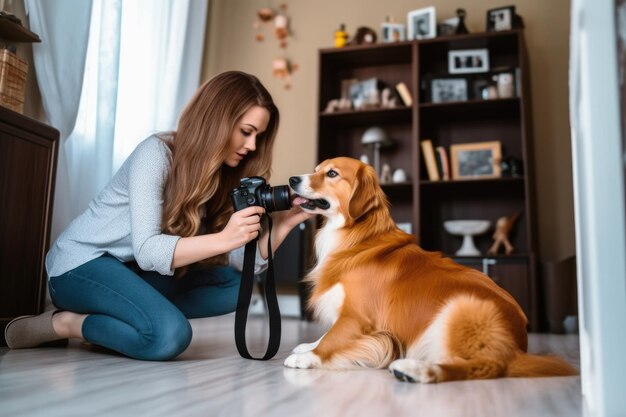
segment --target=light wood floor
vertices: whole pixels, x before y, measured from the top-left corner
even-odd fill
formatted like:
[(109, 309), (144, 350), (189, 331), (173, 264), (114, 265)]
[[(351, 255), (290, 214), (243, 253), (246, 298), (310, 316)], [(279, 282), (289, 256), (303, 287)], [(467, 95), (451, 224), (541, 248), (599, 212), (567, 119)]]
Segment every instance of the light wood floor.
[[(284, 368), (281, 363), (295, 345), (316, 340), (325, 331), (317, 324), (284, 318), (281, 349), (275, 358), (268, 362), (252, 361), (240, 358), (234, 346), (233, 333), (234, 315), (216, 318), (191, 320), (195, 336), (188, 350), (175, 360), (168, 362), (143, 362), (96, 350), (76, 341), (65, 348), (48, 348), (17, 350), (0, 349), (0, 416), (244, 416), (344, 417), (353, 416), (411, 416), (448, 417), (583, 416), (580, 377), (490, 380), (423, 385), (398, 382), (385, 370), (345, 371), (297, 370)], [(577, 367), (579, 362), (578, 337), (571, 335), (534, 335), (530, 336), (530, 352), (558, 353)], [(253, 318), (248, 324), (251, 349), (262, 347), (265, 325), (261, 319)]]

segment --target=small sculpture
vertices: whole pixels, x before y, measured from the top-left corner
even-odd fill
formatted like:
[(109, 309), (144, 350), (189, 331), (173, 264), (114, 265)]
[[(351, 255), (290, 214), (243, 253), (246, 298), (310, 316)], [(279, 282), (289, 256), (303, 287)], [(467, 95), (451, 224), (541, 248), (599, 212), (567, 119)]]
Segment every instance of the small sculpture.
[(333, 99), (328, 102), (326, 107), (324, 111), (326, 113), (333, 113), (337, 111), (346, 111), (352, 109), (352, 103), (350, 99), (344, 98), (338, 99)]
[(503, 98), (511, 98), (515, 96), (514, 78), (512, 73), (502, 73), (494, 77), (494, 80), (497, 76), (497, 83), (498, 97)]
[(392, 182), (391, 168), (388, 163), (383, 164), (383, 165), (381, 169), (380, 178), (380, 183), (383, 184), (388, 184)]
[(513, 156), (505, 156), (500, 163), (501, 169), (501, 173), (503, 177), (518, 177), (523, 176), (524, 171), (523, 168), (523, 164), (522, 160), (517, 158)]
[(372, 29), (368, 27), (359, 27), (354, 37), (348, 44), (352, 45), (375, 44), (377, 40), (376, 32)]
[(382, 108), (393, 108), (397, 107), (397, 98), (393, 96), (392, 92), (390, 88), (384, 88), (382, 91), (381, 98), (382, 102), (381, 103)]
[(456, 13), (458, 17), (458, 23), (455, 32), (455, 34), (459, 35), (460, 34), (465, 34), (469, 33), (469, 32), (465, 24), (466, 11), (462, 8), (456, 9)]
[(504, 245), (506, 255), (509, 255), (513, 252), (514, 248), (508, 239), (508, 236), (512, 228), (517, 220), (522, 213), (518, 212), (509, 217), (505, 216), (499, 218), (496, 223), (495, 231), (493, 235), (494, 242), (487, 252), (490, 255), (497, 255), (500, 245)]
[(328, 102), (324, 111), (324, 113), (333, 113), (339, 109), (339, 99), (333, 99)]
[(347, 44), (348, 40), (348, 34), (345, 30), (345, 24), (341, 23), (339, 29), (334, 32), (334, 44), (336, 48), (340, 48), (345, 46)]
[(392, 176), (392, 182), (395, 183), (402, 183), (407, 181), (407, 176), (406, 172), (403, 169), (399, 168), (394, 171), (394, 172)]

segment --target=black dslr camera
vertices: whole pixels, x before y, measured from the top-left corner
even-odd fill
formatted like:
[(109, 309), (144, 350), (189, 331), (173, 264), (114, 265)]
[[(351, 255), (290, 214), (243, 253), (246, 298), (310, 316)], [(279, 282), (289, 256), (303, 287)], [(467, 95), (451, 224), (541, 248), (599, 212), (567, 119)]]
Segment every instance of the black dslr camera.
[(284, 185), (273, 187), (267, 184), (262, 177), (252, 176), (254, 177), (244, 178), (240, 180), (240, 185), (231, 191), (231, 198), (235, 212), (251, 206), (262, 206), (268, 214), (274, 211), (287, 210), (291, 208), (291, 202), (289, 194), (289, 187)]

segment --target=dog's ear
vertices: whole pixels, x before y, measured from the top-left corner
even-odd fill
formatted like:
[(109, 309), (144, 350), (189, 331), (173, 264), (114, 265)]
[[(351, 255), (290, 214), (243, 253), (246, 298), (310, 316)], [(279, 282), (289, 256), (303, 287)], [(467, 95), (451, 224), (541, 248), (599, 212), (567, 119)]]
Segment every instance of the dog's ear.
[(352, 219), (356, 220), (371, 210), (377, 207), (380, 203), (377, 191), (377, 177), (373, 168), (368, 165), (362, 165), (359, 168), (355, 176), (355, 182), (349, 204), (349, 214)]

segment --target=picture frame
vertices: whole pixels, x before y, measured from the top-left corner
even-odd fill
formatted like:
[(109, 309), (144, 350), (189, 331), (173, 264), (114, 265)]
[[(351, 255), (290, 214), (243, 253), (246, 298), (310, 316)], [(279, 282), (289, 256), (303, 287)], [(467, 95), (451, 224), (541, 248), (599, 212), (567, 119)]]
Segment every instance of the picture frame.
[(489, 71), (489, 53), (488, 49), (485, 48), (481, 49), (453, 50), (448, 51), (448, 67), (449, 73), (454, 74), (484, 73)]
[(402, 41), (406, 41), (406, 25), (402, 23), (390, 23), (386, 22), (381, 24), (381, 41), (384, 43), (389, 43)]
[(462, 101), (468, 101), (468, 86), (467, 79), (463, 78), (435, 78), (431, 80), (431, 103), (442, 103)]
[(452, 174), (452, 180), (496, 178), (501, 178), (501, 168), (500, 164), (502, 156), (501, 141), (487, 141), (485, 142), (480, 142), (460, 144), (454, 144), (450, 146), (450, 150)]
[(510, 30), (516, 27), (516, 16), (515, 5), (510, 6), (502, 7), (491, 9), (487, 11), (487, 26), (486, 30), (489, 32)]
[(438, 36), (446, 36), (455, 35), (459, 22), (459, 17), (453, 17), (442, 21), (437, 24), (437, 32)]
[(435, 38), (437, 34), (436, 15), (436, 10), (434, 6), (418, 9), (408, 12), (407, 17), (407, 40), (424, 39)]
[(354, 109), (357, 110), (364, 108), (369, 103), (375, 102), (377, 100), (380, 93), (379, 89), (380, 81), (376, 78), (371, 78), (353, 83), (349, 85), (348, 98), (352, 101)]

